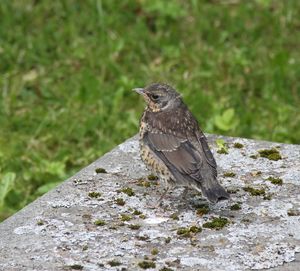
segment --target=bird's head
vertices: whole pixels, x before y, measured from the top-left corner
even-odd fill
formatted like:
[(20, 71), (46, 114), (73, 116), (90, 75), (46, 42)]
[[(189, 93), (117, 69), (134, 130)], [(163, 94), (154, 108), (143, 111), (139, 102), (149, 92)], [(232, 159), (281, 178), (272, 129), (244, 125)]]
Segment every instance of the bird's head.
[(145, 100), (147, 104), (149, 109), (153, 112), (158, 112), (175, 108), (181, 103), (181, 98), (180, 94), (176, 92), (174, 88), (173, 89), (170, 85), (159, 83), (154, 83), (149, 85), (144, 88), (138, 88), (132, 89), (137, 93), (142, 95)]

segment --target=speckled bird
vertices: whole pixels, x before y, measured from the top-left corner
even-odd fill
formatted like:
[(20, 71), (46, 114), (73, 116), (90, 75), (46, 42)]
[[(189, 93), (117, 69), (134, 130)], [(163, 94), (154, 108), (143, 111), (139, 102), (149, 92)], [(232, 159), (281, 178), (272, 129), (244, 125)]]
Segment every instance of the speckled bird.
[(179, 93), (173, 88), (166, 84), (155, 83), (143, 88), (136, 88), (133, 90), (142, 95), (147, 104), (141, 119), (140, 126), (140, 154), (142, 159), (148, 168), (160, 178), (166, 185), (166, 189), (161, 198), (162, 199), (169, 189), (175, 186), (182, 186), (188, 188), (192, 188), (198, 191), (211, 202), (215, 203), (221, 200), (228, 199), (229, 195), (217, 180), (217, 164), (209, 147), (206, 138), (200, 129), (197, 121), (184, 103)]

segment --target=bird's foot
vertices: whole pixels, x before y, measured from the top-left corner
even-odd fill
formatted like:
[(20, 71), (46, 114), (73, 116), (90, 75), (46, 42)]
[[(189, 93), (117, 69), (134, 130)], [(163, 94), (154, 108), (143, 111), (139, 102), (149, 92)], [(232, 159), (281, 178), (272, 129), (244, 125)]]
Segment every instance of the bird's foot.
[(148, 207), (152, 209), (156, 209), (156, 208), (160, 207), (161, 204), (163, 199), (164, 199), (167, 193), (169, 192), (170, 188), (171, 187), (167, 187), (156, 203), (148, 205), (150, 206)]

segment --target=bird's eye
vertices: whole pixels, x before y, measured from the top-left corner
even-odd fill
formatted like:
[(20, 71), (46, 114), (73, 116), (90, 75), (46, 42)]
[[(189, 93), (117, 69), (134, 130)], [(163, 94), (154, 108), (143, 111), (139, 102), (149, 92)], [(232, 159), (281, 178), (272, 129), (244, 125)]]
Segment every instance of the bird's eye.
[(151, 98), (154, 100), (157, 100), (159, 97), (159, 95), (153, 94), (151, 94)]

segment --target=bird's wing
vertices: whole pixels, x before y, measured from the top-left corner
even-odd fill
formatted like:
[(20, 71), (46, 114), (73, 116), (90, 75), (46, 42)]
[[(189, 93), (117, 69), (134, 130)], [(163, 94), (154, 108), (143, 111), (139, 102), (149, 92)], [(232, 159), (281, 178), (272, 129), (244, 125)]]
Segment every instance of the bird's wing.
[(205, 158), (207, 162), (210, 166), (213, 172), (213, 174), (216, 178), (217, 176), (217, 165), (212, 153), (208, 145), (207, 140), (205, 136), (200, 129), (196, 133), (196, 137), (199, 144), (200, 144), (204, 154)]
[(203, 159), (201, 156), (201, 154), (190, 141), (187, 137), (182, 137), (176, 136), (172, 134), (168, 134), (159, 132), (152, 132), (148, 131), (144, 136), (144, 139), (152, 151), (163, 161), (174, 176), (179, 179), (199, 181), (202, 181), (201, 170), (203, 163)]

